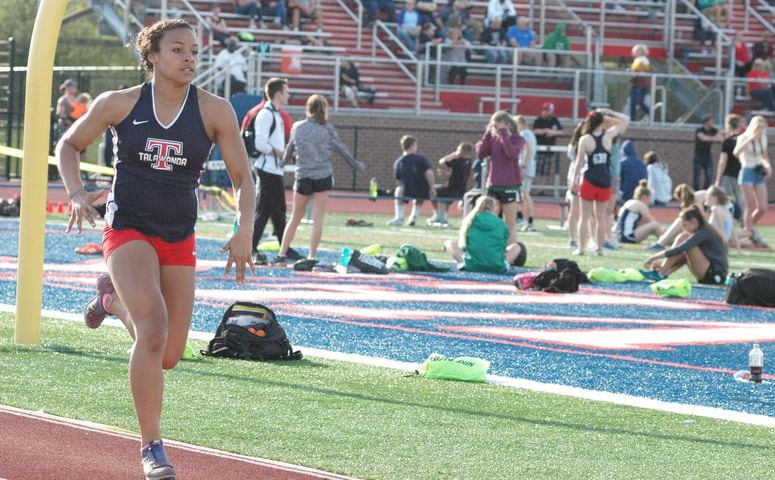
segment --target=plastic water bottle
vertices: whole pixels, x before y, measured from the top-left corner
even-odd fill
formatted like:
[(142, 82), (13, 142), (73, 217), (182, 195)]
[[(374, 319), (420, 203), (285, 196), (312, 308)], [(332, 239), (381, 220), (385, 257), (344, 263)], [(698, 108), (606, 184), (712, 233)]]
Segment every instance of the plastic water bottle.
[(374, 201), (377, 199), (378, 195), (378, 191), (379, 187), (377, 179), (374, 177), (372, 177), (369, 184), (369, 196), (370, 200)]
[(752, 349), (749, 351), (749, 357), (750, 381), (754, 383), (762, 383), (762, 377), (764, 361), (764, 354), (759, 344), (754, 344)]
[(728, 286), (733, 285), (734, 282), (734, 278), (732, 274), (729, 274), (726, 279), (725, 285)]
[(352, 252), (349, 247), (345, 247), (341, 249), (340, 265), (346, 267), (349, 265), (352, 256)]

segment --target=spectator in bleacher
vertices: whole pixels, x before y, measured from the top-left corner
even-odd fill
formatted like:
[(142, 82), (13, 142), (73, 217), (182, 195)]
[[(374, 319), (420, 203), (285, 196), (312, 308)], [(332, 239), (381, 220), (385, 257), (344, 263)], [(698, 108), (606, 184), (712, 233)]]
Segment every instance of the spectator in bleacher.
[(531, 192), (533, 180), (536, 174), (536, 160), (537, 140), (535, 135), (528, 125), (525, 116), (521, 115), (517, 115), (513, 118), (516, 123), (518, 132), (525, 140), (525, 146), (520, 161), (521, 172), (522, 176), (521, 195), (523, 200), (521, 203), (521, 210), (518, 215), (518, 218), (527, 218), (527, 222), (523, 225), (521, 230), (525, 232), (530, 231), (536, 231), (534, 220), (534, 207)]
[(417, 45), (417, 38), (420, 32), (421, 20), (421, 16), (415, 6), (415, 0), (406, 0), (405, 6), (399, 13), (396, 33), (399, 39), (410, 51), (414, 52)]
[(635, 145), (632, 140), (626, 140), (623, 144), (621, 150), (623, 158), (620, 164), (620, 186), (622, 193), (622, 198), (625, 202), (633, 197), (636, 188), (640, 183), (641, 180), (647, 179), (647, 168), (643, 161), (638, 157)]
[(447, 81), (448, 84), (453, 84), (457, 77), (461, 85), (465, 85), (467, 73), (467, 66), (461, 64), (467, 63), (470, 52), (469, 50), (471, 45), (469, 41), (462, 37), (461, 31), (457, 28), (449, 29), (447, 37), (444, 42), (443, 53), (443, 60), (446, 62), (452, 62), (457, 64), (448, 66)]
[(775, 50), (773, 49), (772, 34), (768, 30), (764, 30), (760, 41), (754, 43), (752, 47), (752, 57), (755, 59), (760, 59), (768, 61), (775, 59)]
[(287, 9), (291, 15), (290, 25), (294, 31), (298, 31), (301, 26), (301, 17), (314, 21), (318, 32), (322, 32), (324, 23), (322, 9), (319, 8), (319, 0), (288, 0)]
[(539, 149), (537, 156), (537, 175), (547, 175), (551, 174), (552, 162), (555, 156), (555, 152), (542, 151), (540, 147), (553, 146), (556, 144), (557, 137), (563, 134), (563, 128), (558, 119), (554, 114), (555, 105), (551, 102), (543, 102), (540, 115), (534, 121), (532, 130), (536, 136)]
[(509, 244), (517, 243), (517, 235), (516, 222), (518, 207), (517, 203), (520, 199), (520, 186), (522, 182), (519, 164), (520, 156), (526, 141), (518, 134), (516, 122), (507, 111), (501, 110), (492, 115), (484, 132), (477, 149), (477, 158), (482, 159), (489, 157), (486, 185), (486, 195), (493, 197), (500, 202), (504, 218), (509, 228)]
[(503, 31), (506, 31), (517, 22), (517, 12), (511, 0), (488, 0), (487, 11), (484, 23), (485, 27), (491, 25), (493, 18), (501, 18)]
[(448, 226), (448, 211), (451, 199), (461, 199), (465, 193), (472, 166), (471, 163), (475, 156), (474, 146), (465, 142), (458, 145), (456, 150), (442, 157), (439, 161), (438, 173), (440, 179), (447, 179), (446, 184), (436, 186), (437, 199), (446, 199), (442, 201), (430, 201), (434, 211), (433, 216), (426, 221), (427, 226)]
[(258, 0), (235, 0), (235, 11), (239, 14), (249, 16), (250, 20), (249, 26), (251, 29), (260, 28), (266, 28), (262, 18), (261, 12)]
[(716, 34), (710, 25), (708, 24), (709, 20), (702, 16), (698, 16), (695, 20), (693, 25), (692, 38), (699, 43), (703, 53), (708, 53), (708, 47), (711, 47), (715, 45), (716, 38)]
[(667, 164), (659, 160), (658, 156), (654, 151), (649, 151), (643, 156), (646, 162), (647, 178), (647, 187), (652, 193), (650, 198), (651, 204), (660, 206), (665, 205), (672, 200), (672, 180), (669, 174), (669, 168)]
[(664, 228), (661, 223), (656, 220), (651, 213), (648, 206), (650, 203), (651, 193), (647, 186), (647, 180), (642, 179), (633, 191), (633, 196), (626, 200), (618, 212), (616, 228), (617, 238), (620, 243), (638, 244), (653, 234), (657, 237), (661, 236), (664, 232)]
[[(443, 40), (441, 36), (437, 34), (437, 28), (435, 23), (427, 22), (422, 25), (417, 41), (416, 54), (421, 58), (425, 58), (426, 45), (431, 44), (432, 46), (440, 44)], [(435, 60), (436, 53), (435, 48), (431, 48), (430, 53), (430, 58)]]
[(447, 4), (438, 16), (445, 28), (445, 34), (451, 28), (459, 28), (463, 37), (470, 42), (479, 37), (482, 29), (481, 22), (470, 18), (469, 11), (471, 7), (467, 0), (448, 0)]
[(692, 183), (695, 191), (707, 189), (713, 182), (713, 162), (711, 152), (712, 144), (723, 141), (723, 133), (719, 132), (715, 125), (711, 115), (707, 115), (702, 118), (702, 126), (697, 129), (695, 133), (695, 142), (693, 159), (692, 164)]
[(221, 16), (221, 7), (214, 3), (210, 11), (210, 15), (207, 19), (207, 22), (212, 33), (213, 39), (219, 42), (222, 46), (226, 46), (226, 41), (231, 34), (225, 21)]
[(424, 200), (430, 199), (432, 202), (436, 197), (434, 172), (427, 158), (417, 153), (419, 146), (416, 136), (404, 135), (401, 139), (402, 156), (397, 159), (394, 164), (394, 171), (396, 182), (396, 187), (394, 193), (394, 201), (395, 217), (386, 224), (390, 226), (401, 226), (404, 222), (404, 207), (408, 202), (407, 198), (412, 200), (412, 208), (408, 222), (408, 226), (414, 226), (418, 216)]
[(572, 254), (577, 255), (584, 255), (587, 239), (587, 230), (583, 225), (594, 218), (596, 226), (595, 239), (597, 256), (601, 256), (606, 243), (607, 207), (612, 195), (612, 177), (610, 167), (611, 152), (614, 138), (623, 133), (628, 127), (629, 119), (626, 115), (607, 109), (597, 109), (586, 116), (581, 138), (578, 145), (573, 178), (581, 178), (580, 184), (575, 181), (572, 187), (580, 196), (582, 204), (578, 247)]
[(480, 36), (480, 42), (482, 46), (495, 47), (482, 50), (487, 63), (496, 64), (509, 64), (511, 58), (505, 37), (505, 32), (502, 26), (502, 21), (500, 17), (494, 17), (491, 21), (489, 26), (485, 27)]
[(524, 245), (508, 242), (509, 232), (507, 225), (498, 216), (500, 212), (499, 203), (496, 199), (488, 196), (482, 196), (477, 199), (474, 207), (462, 221), (457, 239), (444, 241), (444, 249), (458, 262), (460, 270), (479, 272), (500, 273), (504, 272), (512, 265), (521, 266), (525, 264), (526, 254), (523, 250)]
[[(546, 36), (543, 46), (543, 50), (555, 50), (570, 51), (570, 45), (569, 40), (565, 33), (566, 27), (565, 23), (559, 23), (553, 32)], [(559, 63), (559, 65), (565, 68), (569, 68), (571, 59), (569, 54), (563, 54), (555, 52), (548, 52), (544, 54), (547, 66), (554, 67)]]
[(630, 117), (631, 121), (637, 121), (638, 106), (647, 116), (651, 111), (645, 101), (647, 92), (650, 86), (650, 74), (651, 69), (650, 62), (648, 58), (648, 47), (644, 44), (637, 44), (632, 47), (631, 53), (633, 60), (630, 69), (635, 75), (631, 78), (630, 97)]
[(377, 18), (378, 11), (386, 13), (386, 21), (390, 23), (396, 23), (396, 6), (394, 0), (362, 0), (363, 5), (366, 10), (366, 21), (365, 28), (370, 29), (372, 28)]
[(715, 177), (714, 185), (723, 188), (724, 192), (736, 203), (740, 205), (744, 198), (738, 182), (738, 178), (741, 167), (740, 159), (734, 154), (734, 149), (736, 145), (737, 139), (744, 129), (744, 120), (740, 115), (734, 114), (728, 114), (725, 119), (725, 131)]
[(722, 18), (724, 14), (723, 10), (724, 0), (696, 0), (697, 7), (703, 14), (714, 22), (717, 26), (722, 26)]
[[(247, 84), (246, 71), (247, 73), (247, 61), (244, 55), (237, 51), (239, 48), (239, 40), (234, 35), (226, 40), (226, 47), (219, 52), (215, 59), (214, 64), (218, 71), (227, 71), (230, 79), (230, 90), (231, 94), (244, 92)], [(225, 82), (222, 76), (218, 82), (220, 91), (224, 91), (224, 86)]]
[(281, 25), (285, 31), (288, 27), (287, 5), (285, 0), (260, 0), (260, 11), (263, 17), (276, 17), (275, 23)]
[(313, 224), (310, 239), (310, 248), (307, 256), (309, 269), (315, 264), (317, 251), (322, 235), (326, 206), (330, 191), (334, 184), (332, 158), (332, 151), (336, 151), (355, 171), (362, 172), (366, 170), (365, 165), (353, 157), (338, 135), (335, 128), (328, 120), (328, 103), (322, 95), (315, 94), (310, 96), (306, 104), (306, 118), (293, 124), (289, 141), (283, 157), (283, 163), (287, 164), (295, 156), (296, 169), (293, 190), (293, 203), (291, 219), (286, 226), (275, 263), (286, 263), (288, 250), (303, 216), (307, 209), (307, 205), (311, 202)]
[(766, 246), (755, 228), (756, 224), (763, 218), (768, 209), (767, 188), (766, 182), (772, 175), (772, 168), (768, 157), (767, 140), (767, 133), (768, 123), (765, 117), (758, 115), (753, 117), (745, 131), (739, 136), (733, 153), (739, 157), (742, 169), (739, 175), (738, 182), (745, 197), (744, 219), (745, 233), (757, 246)]
[(438, 8), (434, 0), (416, 0), (415, 7), (420, 17), (418, 24), (419, 26), (427, 22), (434, 22), (440, 29), (443, 28), (443, 24), (437, 16)]
[(768, 66), (768, 62), (758, 57), (753, 63), (753, 68), (748, 74), (748, 91), (751, 97), (761, 103), (761, 108), (770, 111), (775, 111), (775, 101), (773, 96), (772, 81)]
[(359, 71), (355, 63), (348, 59), (343, 59), (340, 69), (340, 82), (341, 92), (345, 97), (352, 108), (359, 108), (358, 99), (359, 92), (365, 93), (370, 104), (373, 108), (376, 91), (373, 87), (369, 87), (365, 86), (361, 83)]
[(511, 47), (519, 49), (518, 54), (518, 63), (523, 64), (532, 64), (536, 66), (540, 66), (542, 62), (542, 56), (541, 52), (533, 51), (524, 51), (521, 49), (535, 49), (540, 47), (536, 39), (534, 31), (529, 26), (529, 20), (527, 16), (522, 16), (517, 19), (517, 24), (508, 28), (506, 35), (506, 39)]
[[(752, 68), (752, 60), (750, 51), (741, 31), (735, 31), (735, 77), (745, 78)], [(742, 95), (745, 91), (745, 86), (735, 84), (735, 93), (738, 95)]]

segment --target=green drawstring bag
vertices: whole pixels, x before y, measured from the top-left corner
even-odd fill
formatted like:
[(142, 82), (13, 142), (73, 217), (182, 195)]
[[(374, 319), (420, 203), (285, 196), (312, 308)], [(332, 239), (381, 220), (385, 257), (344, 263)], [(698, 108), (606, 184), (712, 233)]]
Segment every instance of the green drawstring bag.
[(395, 254), (396, 257), (405, 259), (408, 271), (427, 271), (434, 272), (449, 271), (449, 268), (437, 266), (428, 261), (425, 253), (413, 245), (407, 244), (402, 244)]
[(628, 281), (624, 274), (617, 270), (605, 267), (595, 267), (587, 273), (588, 279), (593, 282), (614, 283), (620, 283)]
[(688, 280), (684, 279), (664, 279), (664, 280), (654, 283), (651, 286), (652, 291), (664, 298), (669, 297), (686, 298), (690, 296), (692, 288)]
[(431, 379), (440, 379), (473, 382), (485, 382), (487, 371), (490, 365), (489, 361), (480, 358), (463, 356), (463, 357), (450, 358), (437, 353), (432, 353), (425, 361), (416, 372), (421, 376)]
[(627, 281), (634, 281), (639, 282), (644, 280), (644, 276), (639, 270), (632, 268), (624, 268), (619, 270), (623, 274)]

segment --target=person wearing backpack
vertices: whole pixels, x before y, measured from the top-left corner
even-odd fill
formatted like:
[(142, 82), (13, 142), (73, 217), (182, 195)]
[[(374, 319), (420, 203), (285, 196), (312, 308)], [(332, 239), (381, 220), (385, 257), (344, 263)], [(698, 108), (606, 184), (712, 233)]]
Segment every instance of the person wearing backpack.
[(508, 244), (509, 236), (509, 229), (506, 223), (498, 216), (500, 209), (499, 203), (494, 198), (484, 195), (478, 198), (474, 208), (462, 221), (457, 240), (447, 240), (444, 244), (444, 249), (467, 271), (497, 273), (505, 272), (510, 265), (522, 266), (526, 259), (526, 249), (523, 244), (517, 243)]
[[(265, 97), (269, 100), (264, 108), (259, 111), (255, 119), (255, 155), (253, 164), (258, 181), (252, 248), (255, 265), (267, 264), (265, 256), (256, 250), (267, 223), (271, 219), (275, 234), (281, 243), (286, 224), (286, 214), (287, 210), (283, 178), (284, 172), (282, 160), (285, 153), (285, 121), (279, 111), (289, 102), (289, 91), (286, 79), (274, 77), (265, 83), (264, 91)], [(299, 259), (300, 255), (290, 248), (287, 254), (289, 258)]]

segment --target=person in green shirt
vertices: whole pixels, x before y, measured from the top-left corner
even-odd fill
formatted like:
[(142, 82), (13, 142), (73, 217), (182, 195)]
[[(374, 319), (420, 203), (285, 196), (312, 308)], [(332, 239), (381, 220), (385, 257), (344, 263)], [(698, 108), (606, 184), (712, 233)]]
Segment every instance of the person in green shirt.
[(445, 242), (444, 248), (460, 265), (461, 270), (480, 272), (501, 273), (506, 272), (510, 265), (520, 266), (524, 265), (526, 258), (526, 247), (520, 243), (508, 244), (509, 230), (506, 224), (498, 215), (500, 208), (498, 201), (491, 197), (484, 195), (478, 198), (474, 208), (462, 221), (459, 233), (459, 238), (455, 240), (451, 239)]
[[(559, 23), (553, 32), (546, 36), (543, 46), (543, 49), (548, 50), (558, 50), (569, 51), (570, 47), (569, 38), (565, 35), (566, 25), (563, 23)], [(559, 65), (565, 68), (570, 68), (570, 54), (560, 54), (556, 52), (545, 52), (546, 65), (553, 67), (557, 65), (559, 60)]]

